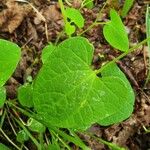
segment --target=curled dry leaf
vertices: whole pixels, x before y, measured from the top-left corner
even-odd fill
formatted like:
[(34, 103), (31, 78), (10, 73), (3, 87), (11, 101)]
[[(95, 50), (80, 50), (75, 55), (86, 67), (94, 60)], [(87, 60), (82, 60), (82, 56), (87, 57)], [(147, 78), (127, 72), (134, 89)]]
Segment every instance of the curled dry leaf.
[(20, 25), (24, 18), (30, 11), (31, 10), (30, 7), (29, 7), (26, 5), (19, 5), (18, 3), (11, 0), (12, 1), (9, 1), (6, 3), (7, 9), (6, 9), (1, 12), (0, 13), (0, 21), (1, 19), (0, 26), (0, 31), (5, 32), (13, 33), (16, 28)]

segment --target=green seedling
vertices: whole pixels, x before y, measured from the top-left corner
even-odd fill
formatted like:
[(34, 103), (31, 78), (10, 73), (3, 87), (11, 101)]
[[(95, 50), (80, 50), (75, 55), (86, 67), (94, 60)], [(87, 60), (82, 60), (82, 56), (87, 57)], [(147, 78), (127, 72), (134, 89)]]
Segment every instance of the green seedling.
[(129, 42), (126, 30), (125, 31), (125, 27), (122, 22), (119, 16), (115, 10), (111, 9), (110, 14), (110, 20), (111, 18), (110, 22), (109, 22), (104, 26), (103, 31), (104, 36), (108, 43), (115, 48), (121, 51), (125, 52), (129, 50)]
[(65, 14), (67, 18), (67, 22), (65, 24), (65, 33), (66, 31), (67, 35), (72, 35), (75, 31), (77, 25), (78, 28), (82, 28), (84, 25), (84, 19), (79, 10), (72, 8), (66, 8), (65, 10)]
[(133, 5), (134, 1), (135, 0), (125, 0), (121, 14), (121, 15), (123, 18), (126, 17), (127, 14)]
[(16, 136), (18, 142), (22, 143), (22, 144), (30, 139), (29, 138), (29, 137), (24, 130), (20, 130), (17, 134), (17, 138)]
[[(80, 128), (84, 129), (88, 127), (95, 122), (99, 122), (104, 125), (108, 125), (119, 122), (127, 118), (133, 112), (134, 95), (133, 91), (128, 81), (120, 70), (116, 73), (112, 71), (108, 71), (112, 66), (104, 69), (101, 73), (102, 77), (90, 68), (94, 50), (93, 47), (88, 40), (82, 37), (75, 37), (67, 40), (61, 43), (51, 54), (46, 62), (41, 69), (34, 83), (33, 90), (33, 101), (35, 109), (40, 117), (49, 125), (66, 128), (72, 128), (76, 129)], [(114, 70), (118, 67), (114, 66)]]
[(64, 6), (62, 0), (59, 0), (59, 2), (62, 14), (64, 19), (65, 27), (65, 33), (69, 36), (70, 36), (75, 32), (76, 28), (76, 27), (81, 28), (84, 26), (84, 19), (82, 15), (79, 10), (78, 10), (74, 8), (64, 8)]

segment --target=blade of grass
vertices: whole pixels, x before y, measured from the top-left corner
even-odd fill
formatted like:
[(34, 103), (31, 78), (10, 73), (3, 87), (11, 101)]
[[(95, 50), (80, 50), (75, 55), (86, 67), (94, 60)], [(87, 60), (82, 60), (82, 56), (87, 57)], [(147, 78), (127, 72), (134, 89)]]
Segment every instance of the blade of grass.
[[(150, 9), (149, 5), (147, 5), (146, 16), (146, 36), (149, 37), (150, 35)], [(150, 79), (150, 41), (147, 41), (148, 49), (149, 62), (148, 73), (145, 83), (145, 87), (146, 85)]]
[(131, 8), (133, 6), (134, 0), (125, 0), (122, 11), (121, 16), (124, 18), (126, 16), (128, 12)]

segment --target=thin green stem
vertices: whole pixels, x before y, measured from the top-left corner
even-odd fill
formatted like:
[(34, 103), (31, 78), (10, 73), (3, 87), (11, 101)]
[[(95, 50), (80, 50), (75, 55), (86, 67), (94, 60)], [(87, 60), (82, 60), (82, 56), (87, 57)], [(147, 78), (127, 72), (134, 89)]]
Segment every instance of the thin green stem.
[(64, 21), (65, 25), (67, 23), (67, 19), (64, 6), (62, 0), (58, 0), (62, 14)]
[(70, 129), (69, 132), (70, 130), (70, 132), (75, 138), (76, 139), (84, 145), (86, 145), (84, 143), (74, 131)]
[(43, 137), (43, 132), (40, 132), (39, 135), (39, 139), (41, 147), (41, 149), (44, 147), (43, 140), (44, 142)]
[(71, 136), (60, 130), (56, 128), (51, 129), (53, 130), (61, 136), (67, 140), (75, 144), (76, 145), (77, 145), (84, 150), (91, 150), (84, 144), (82, 144), (84, 143), (75, 138)]
[(100, 24), (103, 25), (101, 24), (106, 24), (109, 22), (99, 22), (98, 20), (101, 16), (103, 10), (107, 4), (108, 0), (107, 0), (98, 14), (95, 20), (87, 29), (83, 31), (79, 34), (78, 35), (80, 36), (86, 32), (90, 30), (95, 26)]
[(128, 51), (123, 53), (119, 56), (114, 59), (103, 66), (99, 69), (94, 71), (97, 73), (95, 74), (98, 74), (102, 72), (102, 70), (103, 70), (110, 65), (118, 61), (122, 58), (128, 54), (132, 52), (139, 47), (144, 44), (148, 41), (150, 40), (150, 37), (147, 38), (138, 44), (129, 49)]
[(53, 131), (49, 132), (52, 134), (55, 134), (52, 136), (56, 136), (58, 139), (64, 146), (65, 147), (69, 150), (71, 150), (71, 148), (57, 135), (59, 134), (57, 134)]
[(2, 133), (9, 143), (11, 143), (17, 150), (21, 150), (21, 148), (20, 148), (8, 137), (2, 129), (1, 127), (0, 129), (1, 134)]
[(86, 32), (92, 29), (94, 26), (99, 25), (108, 24), (109, 22), (110, 21), (106, 22), (96, 22), (92, 23), (89, 27), (77, 35), (79, 35), (80, 36)]
[(6, 101), (6, 105), (7, 103), (10, 107), (11, 106), (15, 108), (27, 116), (33, 118), (34, 116), (35, 115), (31, 112), (29, 112), (17, 106), (12, 102), (10, 101)]

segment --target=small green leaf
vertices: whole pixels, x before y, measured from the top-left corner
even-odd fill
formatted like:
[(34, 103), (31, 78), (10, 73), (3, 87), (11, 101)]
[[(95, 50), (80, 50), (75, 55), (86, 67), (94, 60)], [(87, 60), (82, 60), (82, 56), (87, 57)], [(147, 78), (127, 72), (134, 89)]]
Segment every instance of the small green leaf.
[(111, 21), (106, 24), (103, 29), (103, 33), (105, 38), (109, 44), (115, 48), (120, 50), (121, 51), (125, 52), (129, 50), (129, 45), (128, 36), (126, 32), (125, 27), (122, 22), (119, 16), (115, 10), (111, 9), (110, 14)]
[(29, 137), (24, 130), (20, 130), (17, 135), (17, 141), (21, 143), (25, 143), (24, 142), (29, 140)]
[[(102, 74), (102, 77), (98, 77), (98, 75), (92, 70), (90, 66), (92, 61), (93, 55), (94, 50), (92, 45), (88, 41), (88, 40), (82, 37), (75, 37), (66, 40), (63, 42), (53, 51), (48, 59), (50, 60), (45, 63), (41, 69), (34, 83), (33, 98), (34, 105), (38, 115), (43, 121), (45, 123), (49, 126), (53, 125), (58, 127), (79, 129), (84, 129), (88, 127), (93, 123), (97, 122), (101, 119), (102, 124), (110, 124), (119, 122), (127, 118), (131, 114), (133, 110), (134, 96), (133, 91), (128, 86), (128, 81), (123, 79), (116, 75), (112, 75), (108, 76)], [(124, 114), (123, 107), (128, 108)], [(109, 117), (113, 116), (113, 114), (115, 118), (111, 120)], [(105, 121), (107, 117), (109, 121)]]
[(18, 89), (18, 99), (21, 105), (26, 107), (30, 107), (28, 108), (33, 107), (32, 94), (33, 94), (32, 89), (33, 91), (32, 85), (28, 84), (27, 84), (20, 86)]
[(0, 87), (0, 108), (2, 108), (5, 102), (6, 98), (6, 89), (4, 87)]
[(48, 43), (50, 44), (45, 47), (44, 48), (42, 51), (42, 60), (43, 64), (44, 64), (52, 52), (55, 48), (55, 47), (52, 43)]
[(39, 133), (41, 133), (45, 132), (46, 129), (45, 126), (36, 120), (32, 118), (31, 117), (28, 121), (28, 127), (31, 131)]
[(94, 6), (93, 0), (85, 0), (84, 5), (86, 7), (90, 9), (92, 9)]
[(133, 6), (134, 0), (125, 0), (121, 14), (122, 17), (125, 17), (126, 16), (128, 12), (131, 8)]
[(21, 56), (21, 52), (19, 47), (15, 44), (11, 42), (1, 39), (0, 40), (0, 86), (1, 88), (10, 77), (14, 71), (18, 63)]
[(75, 26), (70, 24), (68, 21), (65, 25), (65, 33), (66, 31), (67, 35), (70, 35), (74, 33), (75, 31)]
[(65, 10), (67, 18), (71, 19), (70, 20), (70, 22), (72, 22), (78, 26), (80, 28), (82, 28), (84, 25), (84, 19), (79, 10), (72, 8), (66, 8), (66, 10)]
[(0, 144), (0, 150), (10, 150), (7, 146), (1, 143)]

